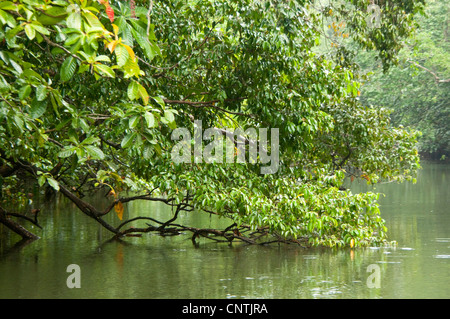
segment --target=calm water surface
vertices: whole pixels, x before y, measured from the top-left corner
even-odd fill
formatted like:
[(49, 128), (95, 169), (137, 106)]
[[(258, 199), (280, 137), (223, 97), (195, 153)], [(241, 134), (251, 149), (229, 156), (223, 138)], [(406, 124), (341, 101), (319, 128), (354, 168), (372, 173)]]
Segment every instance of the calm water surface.
[[(382, 215), (389, 229), (389, 239), (399, 242), (396, 248), (336, 249), (304, 249), (289, 245), (264, 247), (239, 245), (230, 246), (204, 241), (196, 249), (192, 244), (189, 236), (163, 237), (147, 234), (140, 238), (128, 238), (123, 241), (110, 241), (110, 234), (80, 212), (70, 203), (62, 199), (43, 208), (41, 219), (43, 230), (35, 229), (42, 239), (22, 247), (16, 244), (19, 238), (0, 226), (0, 298), (291, 298), (450, 298), (450, 165), (424, 164), (416, 184), (407, 183), (399, 184), (390, 183), (376, 186), (375, 191), (386, 194), (380, 201)], [(167, 208), (154, 203), (136, 202), (126, 207), (125, 218), (147, 211), (157, 218), (171, 214)], [(81, 289), (70, 289), (65, 285), (68, 274), (65, 270), (69, 264), (78, 264), (81, 269)], [(194, 226), (213, 227), (224, 221), (213, 220), (200, 214), (183, 216), (184, 221)], [(380, 267), (380, 288), (370, 288), (367, 284), (370, 274), (367, 267), (374, 264)], [(354, 192), (372, 190), (367, 185), (354, 183), (351, 188)]]

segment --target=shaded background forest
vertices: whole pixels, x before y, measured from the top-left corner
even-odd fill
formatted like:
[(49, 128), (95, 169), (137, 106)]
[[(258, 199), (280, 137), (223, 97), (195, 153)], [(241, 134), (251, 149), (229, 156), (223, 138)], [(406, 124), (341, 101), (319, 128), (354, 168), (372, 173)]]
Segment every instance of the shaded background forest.
[(398, 65), (384, 73), (381, 66), (376, 62), (372, 53), (358, 54), (357, 58), (363, 71), (368, 72), (369, 70), (374, 72), (369, 81), (362, 86), (360, 100), (365, 105), (379, 105), (392, 110), (391, 118), (394, 125), (401, 125), (421, 131), (422, 135), (419, 139), (419, 150), (423, 159), (442, 160), (448, 161), (450, 150), (450, 65), (450, 46), (449, 31), (450, 4), (448, 0), (429, 0), (425, 9), (426, 16), (418, 15), (417, 20), (418, 27), (416, 36), (400, 51)]

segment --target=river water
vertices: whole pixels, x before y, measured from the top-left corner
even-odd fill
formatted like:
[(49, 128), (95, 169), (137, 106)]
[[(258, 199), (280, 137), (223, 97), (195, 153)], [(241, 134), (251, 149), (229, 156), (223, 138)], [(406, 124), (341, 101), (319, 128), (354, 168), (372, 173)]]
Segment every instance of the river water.
[[(43, 230), (33, 229), (42, 238), (25, 246), (17, 246), (18, 237), (0, 226), (0, 298), (220, 298), (269, 298), (273, 299), (322, 298), (450, 298), (450, 165), (424, 164), (416, 183), (390, 183), (377, 185), (374, 191), (385, 193), (380, 199), (381, 213), (387, 224), (389, 239), (399, 242), (397, 247), (344, 249), (303, 249), (293, 245), (255, 246), (238, 244), (231, 246), (201, 240), (199, 247), (193, 246), (189, 236), (162, 237), (154, 234), (146, 234), (139, 238), (127, 238), (122, 241), (110, 241), (110, 234), (76, 209), (73, 205), (62, 198), (43, 207), (40, 220)], [(134, 202), (125, 208), (125, 218), (148, 211), (156, 218), (171, 214), (168, 209), (156, 203)], [(213, 227), (222, 222), (196, 214), (183, 216), (184, 221), (194, 226)], [(69, 264), (79, 264), (81, 288), (68, 289), (67, 284)], [(372, 190), (372, 187), (354, 182), (351, 188), (354, 192)]]

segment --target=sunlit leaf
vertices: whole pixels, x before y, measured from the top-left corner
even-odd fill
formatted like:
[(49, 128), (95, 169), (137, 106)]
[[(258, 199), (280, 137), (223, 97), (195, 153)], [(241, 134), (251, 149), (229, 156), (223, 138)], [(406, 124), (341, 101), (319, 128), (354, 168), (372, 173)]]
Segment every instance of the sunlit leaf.
[(35, 30), (31, 24), (26, 24), (24, 28), (25, 30), (25, 32), (27, 36), (30, 40), (33, 40), (34, 39), (36, 34), (35, 31)]
[(47, 181), (51, 187), (57, 191), (59, 191), (60, 190), (59, 183), (54, 179), (50, 177), (49, 178), (48, 176)]
[(36, 97), (37, 101), (43, 101), (47, 96), (47, 90), (46, 86), (42, 85), (39, 85), (36, 89)]
[(115, 73), (114, 72), (110, 67), (103, 64), (97, 64), (93, 67), (96, 69), (103, 75), (107, 75), (105, 76), (113, 78), (115, 77)]
[(153, 114), (150, 112), (145, 112), (144, 117), (145, 115), (145, 118), (148, 128), (150, 128), (154, 127), (155, 123), (155, 119)]

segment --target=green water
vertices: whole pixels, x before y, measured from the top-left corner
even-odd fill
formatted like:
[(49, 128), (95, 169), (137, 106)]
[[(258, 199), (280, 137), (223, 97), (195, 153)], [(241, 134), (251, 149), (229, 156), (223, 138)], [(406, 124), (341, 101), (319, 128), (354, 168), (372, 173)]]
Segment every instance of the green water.
[[(398, 241), (397, 248), (363, 249), (304, 249), (291, 245), (263, 247), (238, 244), (233, 246), (204, 241), (196, 248), (192, 244), (189, 236), (162, 237), (146, 233), (142, 238), (127, 238), (122, 241), (110, 241), (110, 234), (76, 209), (74, 205), (62, 199), (43, 207), (41, 221), (44, 230), (32, 229), (42, 238), (24, 246), (16, 245), (19, 238), (0, 226), (0, 298), (250, 298), (450, 298), (450, 165), (424, 165), (416, 183), (378, 185), (375, 190), (387, 194), (380, 200), (382, 215), (389, 229), (389, 239)], [(147, 211), (157, 218), (171, 213), (168, 209), (155, 203), (135, 202), (125, 208), (125, 218)], [(69, 289), (66, 284), (69, 264), (79, 264), (81, 288)], [(183, 215), (183, 221), (195, 226), (214, 227), (219, 222), (200, 215)], [(371, 285), (369, 265), (375, 265), (379, 273), (379, 287)], [(353, 183), (352, 188), (355, 192), (370, 189), (366, 185)]]

